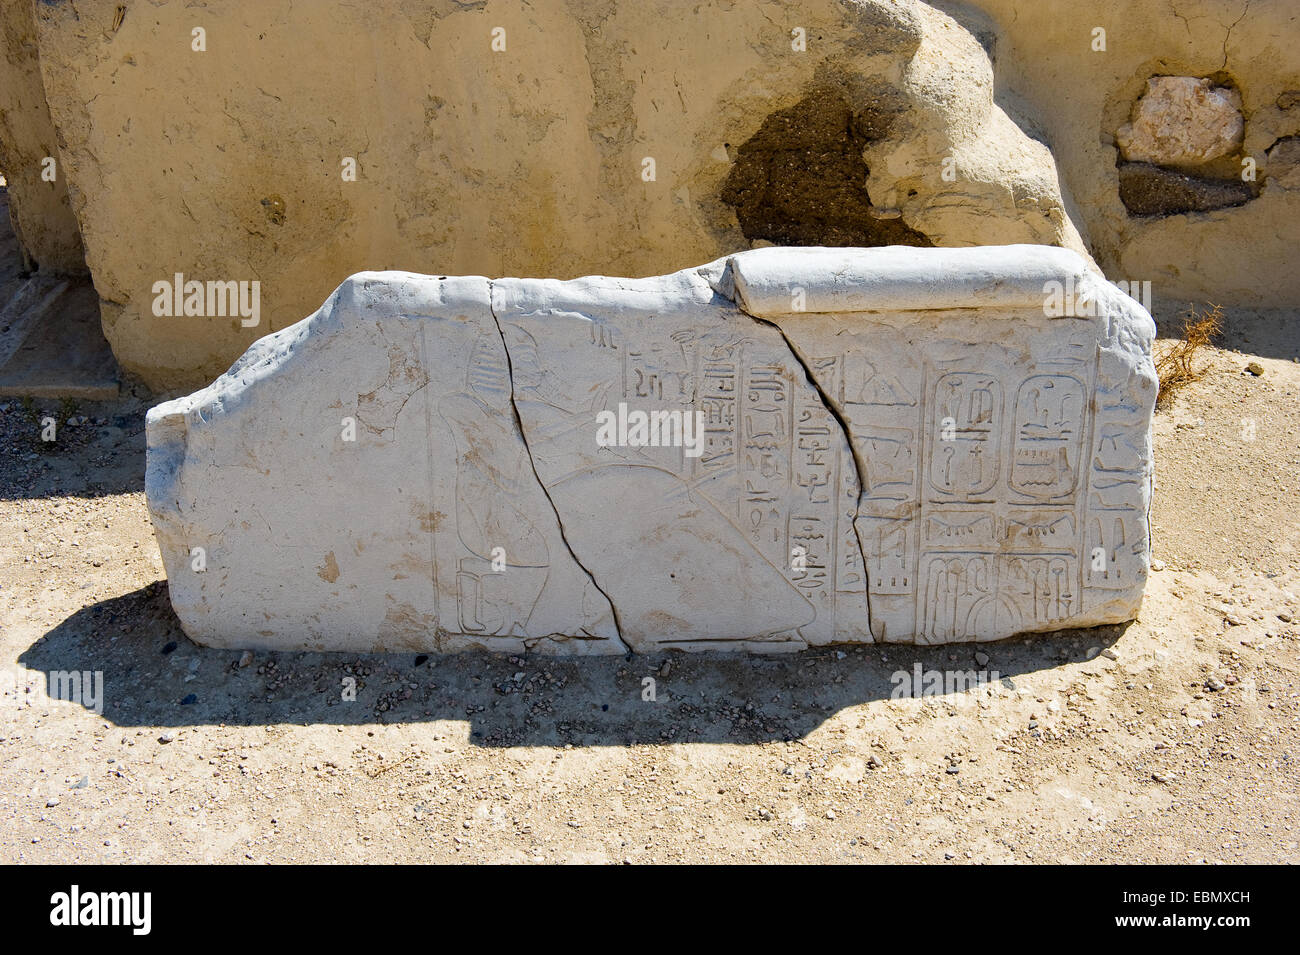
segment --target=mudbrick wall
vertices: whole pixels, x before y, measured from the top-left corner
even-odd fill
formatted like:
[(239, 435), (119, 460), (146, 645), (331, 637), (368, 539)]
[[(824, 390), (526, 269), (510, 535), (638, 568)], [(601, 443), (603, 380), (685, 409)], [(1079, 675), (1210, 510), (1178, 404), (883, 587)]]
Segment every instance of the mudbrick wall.
[[(1300, 53), (1293, 42), (1299, 13), (1285, 0), (1141, 0), (1121, 5), (1095, 0), (705, 2), (374, 0), (347, 3), (12, 0), (0, 6), (8, 81), (0, 90), (0, 150), (29, 257), (43, 268), (58, 264), (40, 245), (84, 250), (101, 302), (105, 332), (122, 367), (161, 392), (210, 382), (257, 338), (308, 316), (347, 275), (370, 268), (495, 276), (657, 275), (765, 244), (958, 246), (1032, 242), (1074, 249), (1115, 279), (1153, 282), (1156, 296), (1264, 306), (1300, 302), (1300, 276), (1288, 266), (1300, 204)], [(58, 180), (41, 181), (38, 165), (53, 151)], [(219, 281), (257, 294), (210, 294)]]

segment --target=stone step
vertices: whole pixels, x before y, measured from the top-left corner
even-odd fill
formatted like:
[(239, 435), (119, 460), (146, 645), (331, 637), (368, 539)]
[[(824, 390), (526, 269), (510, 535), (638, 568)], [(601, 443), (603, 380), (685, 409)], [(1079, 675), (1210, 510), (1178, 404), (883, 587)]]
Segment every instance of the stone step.
[(51, 276), (33, 275), (21, 284), (0, 310), (0, 368), (4, 367), (23, 344), (34, 326), (68, 290), (69, 284), (66, 279)]
[(119, 394), (118, 368), (101, 328), (97, 293), (89, 281), (37, 275), (27, 280), (0, 312), (0, 397), (69, 398), (104, 401)]

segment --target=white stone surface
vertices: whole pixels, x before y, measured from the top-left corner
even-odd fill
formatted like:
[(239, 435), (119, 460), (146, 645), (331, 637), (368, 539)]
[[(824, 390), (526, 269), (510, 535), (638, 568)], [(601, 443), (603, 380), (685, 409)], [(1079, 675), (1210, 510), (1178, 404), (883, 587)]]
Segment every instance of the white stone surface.
[[(195, 640), (213, 645), (356, 650), (530, 648), (553, 653), (732, 648), (777, 651), (837, 642), (950, 642), (1123, 621), (1136, 614), (1147, 572), (1154, 325), (1142, 308), (1061, 249), (1015, 246), (965, 249), (759, 249), (668, 276), (640, 279), (438, 279), (402, 273), (368, 273), (350, 278), (313, 317), (261, 340), (213, 386), (150, 411), (147, 492), (180, 621)], [(625, 424), (639, 414), (701, 425), (649, 445), (632, 429), (623, 445), (602, 440), (601, 423), (621, 414)], [(357, 441), (340, 438), (347, 417), (357, 420)], [(193, 571), (194, 547), (205, 549), (206, 570)]]
[[(1006, 246), (1000, 253), (1018, 258), (1063, 255), (1050, 304), (1065, 306), (1065, 316), (1050, 317), (1040, 300), (1035, 307), (962, 309), (949, 272), (917, 284), (917, 311), (770, 315), (807, 366), (815, 369), (827, 399), (850, 432), (864, 487), (855, 525), (867, 568), (872, 633), (878, 641), (937, 643), (996, 639), (1017, 633), (1126, 621), (1135, 615), (1149, 568), (1150, 422), (1158, 383), (1150, 357), (1155, 325), (1138, 304), (1061, 251)], [(872, 271), (872, 252), (865, 251), (836, 277), (841, 284)], [(737, 288), (750, 284), (745, 255), (729, 261)], [(949, 256), (981, 256), (991, 250), (948, 250)]]
[[(663, 646), (697, 649), (738, 644), (774, 648), (868, 639), (865, 582), (852, 524), (858, 496), (857, 477), (845, 436), (776, 328), (755, 320), (715, 293), (702, 273), (690, 271), (638, 281), (598, 277), (571, 281), (502, 280), (493, 283), (493, 303), (513, 362), (516, 403), (537, 471), (562, 517), (570, 545), (616, 606), (624, 640), (637, 651)], [(684, 447), (598, 447), (594, 441), (596, 415), (620, 404), (646, 411), (701, 412), (703, 440), (699, 457), (688, 456)], [(794, 559), (803, 546), (804, 570)]]
[[(314, 316), (256, 342), (231, 370), (206, 389), (149, 411), (146, 490), (177, 614), (191, 638), (212, 646), (333, 650), (555, 649), (551, 635), (562, 635), (564, 652), (623, 652), (608, 602), (567, 552), (554, 511), (536, 480), (513, 419), (507, 362), (483, 278), (440, 279), (404, 273), (362, 273), (347, 280)], [(206, 569), (195, 573), (192, 549), (203, 548)], [(502, 547), (506, 566), (494, 573), (493, 550)], [(346, 418), (355, 421), (355, 441), (344, 441)]]
[(731, 260), (737, 266), (731, 271), (739, 304), (751, 316), (766, 317), (799, 311), (815, 313), (998, 307), (1041, 308), (1046, 283), (1057, 280), (1081, 283), (1087, 269), (1082, 259), (1066, 249), (1027, 245), (928, 249), (919, 256), (914, 248), (899, 246), (872, 249), (865, 260), (861, 249), (777, 248), (756, 250)]
[(1213, 86), (1209, 79), (1183, 76), (1157, 76), (1148, 80), (1147, 89), (1134, 108), (1132, 121), (1117, 130), (1117, 140), (1125, 159), (1165, 165), (1195, 165), (1235, 153), (1243, 143), (1244, 129), (1240, 94), (1230, 88)]

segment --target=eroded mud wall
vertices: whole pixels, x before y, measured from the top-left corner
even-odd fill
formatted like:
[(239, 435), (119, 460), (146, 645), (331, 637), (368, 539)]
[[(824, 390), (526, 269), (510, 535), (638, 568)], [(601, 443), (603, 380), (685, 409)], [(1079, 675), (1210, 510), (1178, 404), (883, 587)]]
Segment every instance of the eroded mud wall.
[[(1251, 306), (1284, 306), (1300, 304), (1300, 271), (1294, 267), (1300, 224), (1300, 6), (1292, 0), (1134, 0), (1121, 4), (1108, 0), (971, 0), (970, 6), (935, 0), (988, 40), (995, 64), (999, 103), (1020, 106), (1040, 127), (1076, 205), (1074, 212), (1094, 256), (1110, 278), (1152, 282), (1155, 296)], [(1200, 136), (1199, 122), (1214, 113), (1171, 106), (1160, 119), (1168, 124), (1165, 155), (1152, 162), (1134, 162), (1121, 146), (1121, 129), (1135, 120), (1135, 110), (1154, 76), (1201, 79), (1239, 101), (1243, 132), (1238, 147), (1202, 163), (1185, 164), (1173, 144)]]
[[(994, 105), (992, 66), (974, 35), (915, 0), (810, 0), (798, 3), (544, 0), (531, 4), (416, 0), (319, 4), (281, 1), (221, 4), (84, 0), (37, 4), (44, 85), (60, 135), (109, 339), (121, 364), (161, 390), (208, 382), (259, 336), (304, 318), (348, 275), (367, 268), (488, 276), (656, 275), (772, 240), (842, 244), (907, 240), (939, 246), (1036, 241), (1085, 251), (1068, 216), (1049, 150), (1026, 136)], [(154, 289), (179, 281), (259, 282), (258, 320), (197, 307), (170, 316)], [(771, 150), (770, 124), (809, 101), (821, 120), (853, 129), (856, 157), (824, 137)], [(736, 184), (752, 159), (833, 172), (832, 202), (787, 176), (784, 190), (748, 192)], [(947, 158), (960, 175), (944, 177)]]
[(56, 132), (47, 106), (41, 76), (33, 6), (29, 0), (8, 0), (0, 6), (0, 169), (7, 181), (12, 221), (26, 260), (26, 267), (64, 273), (85, 273), (86, 267), (76, 218), (70, 206), (66, 177), (60, 163)]

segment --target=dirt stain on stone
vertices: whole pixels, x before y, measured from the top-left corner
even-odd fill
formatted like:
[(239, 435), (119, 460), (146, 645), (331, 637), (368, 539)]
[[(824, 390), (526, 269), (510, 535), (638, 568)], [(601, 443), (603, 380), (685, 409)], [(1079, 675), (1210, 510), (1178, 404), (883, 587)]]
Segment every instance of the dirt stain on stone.
[(429, 510), (417, 509), (417, 515), (419, 518), (421, 530), (426, 533), (430, 533), (436, 530), (441, 522), (446, 519), (447, 515), (438, 510)]
[(327, 582), (334, 583), (338, 578), (340, 573), (334, 552), (330, 551), (325, 556), (323, 565), (317, 569), (318, 576)]

